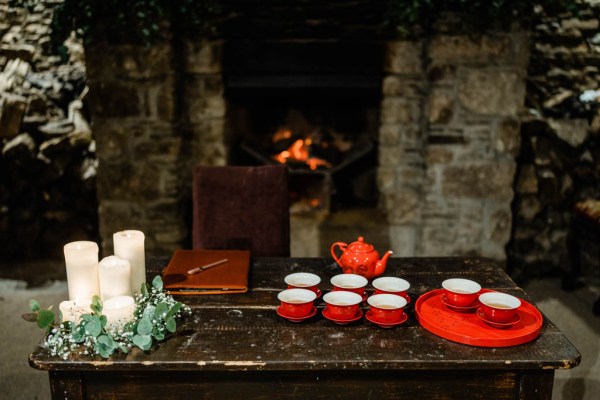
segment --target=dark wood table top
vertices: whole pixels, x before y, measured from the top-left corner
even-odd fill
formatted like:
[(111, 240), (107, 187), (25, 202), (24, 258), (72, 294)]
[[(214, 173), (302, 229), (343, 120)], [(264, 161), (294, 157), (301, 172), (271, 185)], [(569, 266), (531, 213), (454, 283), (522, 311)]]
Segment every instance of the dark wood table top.
[[(320, 288), (325, 292), (332, 287), (328, 280), (342, 270), (330, 260), (319, 258), (260, 258), (253, 260), (250, 281), (251, 289), (247, 294), (188, 296), (178, 298), (193, 308), (193, 315), (180, 323), (176, 333), (146, 353), (136, 348), (127, 355), (117, 355), (105, 360), (99, 357), (79, 356), (66, 360), (50, 356), (46, 350), (37, 346), (30, 356), (30, 365), (40, 370), (71, 370), (224, 371), (375, 370), (422, 370), (461, 369), (516, 370), (572, 368), (580, 363), (580, 354), (558, 328), (545, 317), (540, 337), (531, 342), (513, 347), (497, 348), (475, 347), (452, 342), (436, 336), (420, 326), (414, 317), (414, 304), (419, 295), (440, 287), (442, 280), (452, 277), (461, 277), (477, 281), (485, 288), (501, 290), (531, 302), (527, 295), (492, 261), (479, 258), (391, 258), (383, 276), (400, 276), (412, 283), (408, 293), (413, 298), (407, 309), (410, 318), (406, 323), (391, 329), (381, 329), (365, 320), (346, 325), (337, 325), (319, 315), (297, 324), (283, 319), (276, 314), (278, 292), (284, 289), (283, 276), (293, 272), (314, 272), (322, 278)], [(147, 271), (149, 282), (166, 264), (169, 258), (153, 258), (148, 260)]]

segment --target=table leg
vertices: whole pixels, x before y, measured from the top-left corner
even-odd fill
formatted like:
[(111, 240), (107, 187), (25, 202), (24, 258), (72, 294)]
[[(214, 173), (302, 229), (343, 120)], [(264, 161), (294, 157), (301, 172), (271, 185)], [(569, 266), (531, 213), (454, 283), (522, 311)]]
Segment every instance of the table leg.
[(542, 370), (522, 371), (519, 386), (519, 400), (541, 399), (551, 400), (552, 394), (554, 375), (554, 369), (550, 370)]
[(68, 371), (49, 371), (50, 386), (52, 399), (84, 400), (84, 395), (83, 382), (81, 373)]

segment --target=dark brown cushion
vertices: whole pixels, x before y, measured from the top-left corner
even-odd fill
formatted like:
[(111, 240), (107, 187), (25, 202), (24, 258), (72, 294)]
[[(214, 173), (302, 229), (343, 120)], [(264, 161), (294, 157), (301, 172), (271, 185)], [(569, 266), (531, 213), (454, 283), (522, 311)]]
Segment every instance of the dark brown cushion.
[(250, 250), (253, 256), (277, 256), (288, 257), (290, 253), (289, 246), (289, 209), (287, 168), (283, 166), (269, 166), (251, 167), (223, 166), (217, 167), (199, 166), (194, 169), (193, 186), (193, 249), (227, 249)]

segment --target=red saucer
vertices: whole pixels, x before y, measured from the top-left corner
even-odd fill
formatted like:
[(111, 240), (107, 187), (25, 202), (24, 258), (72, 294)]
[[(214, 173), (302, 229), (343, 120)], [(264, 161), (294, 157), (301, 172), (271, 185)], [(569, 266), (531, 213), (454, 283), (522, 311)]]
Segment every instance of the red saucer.
[(350, 319), (339, 319), (332, 317), (326, 309), (323, 309), (322, 313), (325, 318), (338, 324), (343, 325), (360, 320), (361, 319), (363, 315), (363, 311), (359, 310), (357, 314), (353, 317)]
[(443, 294), (440, 298), (441, 302), (447, 307), (454, 311), (466, 313), (468, 312), (472, 312), (476, 311), (478, 307), (480, 307), (481, 303), (477, 299), (472, 305), (466, 306), (458, 306), (448, 303), (447, 298), (445, 294)]
[(372, 318), (370, 310), (365, 314), (365, 318), (369, 321), (383, 328), (390, 328), (394, 326), (402, 324), (407, 321), (408, 317), (408, 316), (405, 312), (402, 317), (399, 321), (392, 323), (387, 323), (379, 322), (376, 320)]
[(308, 315), (301, 317), (291, 317), (287, 315), (282, 313), (280, 310), (281, 305), (280, 307), (278, 307), (276, 311), (278, 315), (292, 322), (300, 322), (309, 318), (315, 315), (317, 311), (316, 307), (313, 306), (312, 310), (311, 311)]
[(503, 322), (502, 323), (489, 320), (485, 316), (482, 308), (478, 308), (477, 312), (477, 316), (486, 323), (491, 326), (500, 329), (506, 329), (511, 327), (520, 321), (520, 317), (518, 313), (516, 313), (514, 317), (511, 321)]

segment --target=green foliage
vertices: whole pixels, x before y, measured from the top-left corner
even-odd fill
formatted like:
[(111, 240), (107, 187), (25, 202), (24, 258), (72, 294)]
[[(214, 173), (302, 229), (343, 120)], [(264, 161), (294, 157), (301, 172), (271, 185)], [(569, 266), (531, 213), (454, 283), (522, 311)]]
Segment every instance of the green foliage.
[(151, 288), (145, 282), (142, 286), (142, 293), (136, 296), (135, 319), (117, 330), (107, 330), (107, 317), (102, 314), (102, 304), (98, 296), (93, 297), (91, 306), (92, 314), (83, 314), (77, 324), (70, 321), (63, 322), (57, 321), (55, 315), (50, 308), (42, 310), (38, 301), (30, 300), (28, 309), (32, 312), (23, 315), (23, 319), (29, 322), (34, 322), (48, 333), (44, 345), (52, 355), (67, 359), (71, 353), (78, 350), (81, 355), (96, 354), (104, 358), (108, 358), (116, 352), (128, 353), (131, 347), (135, 346), (145, 351), (150, 349), (154, 343), (164, 340), (168, 333), (175, 333), (177, 326), (177, 320), (181, 319), (184, 314), (191, 315), (191, 308), (177, 301), (163, 290), (163, 282), (159, 275), (153, 279)]
[(460, 22), (456, 27), (470, 33), (479, 32), (496, 28), (507, 28), (514, 24), (525, 25), (529, 22), (534, 12), (534, 7), (541, 6), (546, 10), (553, 12), (568, 11), (575, 11), (576, 3), (566, 0), (547, 0), (543, 2), (528, 0), (391, 0), (388, 3), (387, 20), (383, 23), (388, 29), (404, 35), (414, 35), (419, 32), (426, 33), (431, 30), (433, 24), (442, 14), (455, 13), (460, 14)]
[[(168, 30), (162, 29), (166, 23), (190, 37), (213, 35), (217, 33), (218, 21), (222, 14), (223, 8), (218, 0), (65, 0), (54, 7), (52, 26), (52, 46), (55, 53), (65, 55), (64, 41), (74, 32), (87, 43), (98, 42), (136, 44), (149, 44), (163, 40), (170, 40), (165, 34)], [(21, 7), (31, 10), (38, 4), (46, 0), (11, 0), (9, 4), (14, 7)]]

